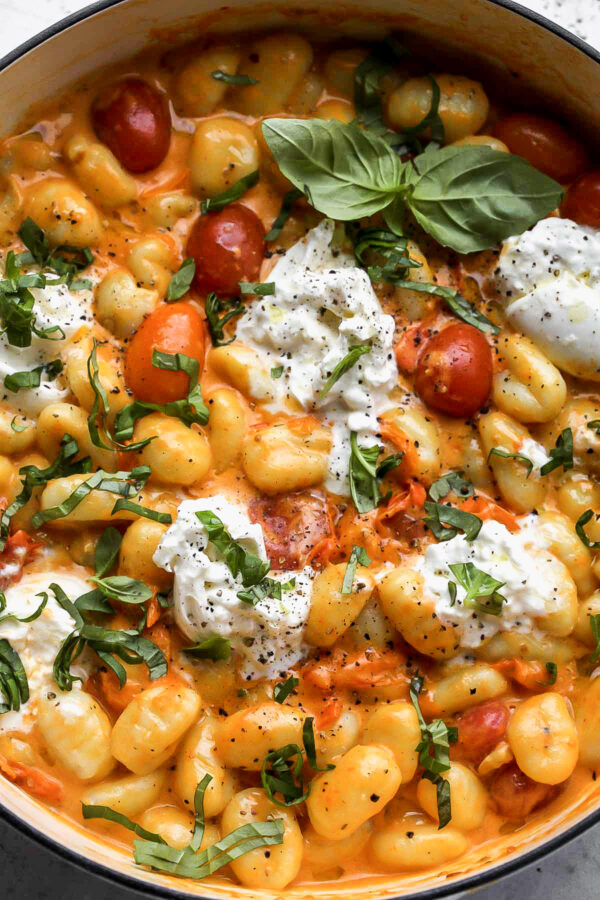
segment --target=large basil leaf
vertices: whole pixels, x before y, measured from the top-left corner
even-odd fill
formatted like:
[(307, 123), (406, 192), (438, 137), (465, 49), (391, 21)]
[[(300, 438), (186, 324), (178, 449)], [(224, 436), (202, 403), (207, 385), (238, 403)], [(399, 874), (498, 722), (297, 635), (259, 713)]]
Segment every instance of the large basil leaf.
[(312, 205), (321, 212), (338, 220), (348, 221), (374, 214), (392, 202), (399, 191), (403, 166), (398, 156), (381, 138), (361, 129), (355, 124), (345, 124), (335, 121), (269, 118), (262, 126), (264, 136), (282, 173), (299, 189), (303, 191)]
[(410, 187), (405, 201), (421, 227), (441, 244), (461, 253), (467, 253), (488, 248), (513, 235), (522, 233), (559, 205), (564, 192), (559, 184), (533, 167), (520, 157), (481, 146), (449, 147), (421, 154), (406, 168), (405, 177)]

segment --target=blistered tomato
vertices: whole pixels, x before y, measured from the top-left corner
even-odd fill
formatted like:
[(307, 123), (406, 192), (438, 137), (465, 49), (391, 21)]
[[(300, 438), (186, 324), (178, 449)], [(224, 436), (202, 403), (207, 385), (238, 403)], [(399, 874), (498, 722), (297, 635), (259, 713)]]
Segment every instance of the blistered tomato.
[(600, 171), (592, 171), (582, 176), (568, 188), (565, 199), (561, 208), (561, 216), (572, 220), (581, 225), (600, 228)]
[(91, 112), (93, 126), (100, 140), (107, 145), (125, 168), (132, 173), (142, 173), (157, 167), (164, 159), (169, 149), (171, 130), (170, 114), (165, 96), (144, 80), (137, 78), (127, 78), (107, 86), (95, 99)]
[(241, 204), (230, 204), (220, 211), (201, 216), (195, 223), (188, 240), (187, 253), (194, 258), (196, 266), (195, 287), (202, 293), (215, 292), (222, 297), (230, 297), (239, 293), (238, 281), (257, 281), (264, 254), (265, 244), (264, 239), (265, 231), (261, 221), (253, 211)]
[(495, 135), (509, 147), (510, 152), (524, 158), (540, 171), (562, 183), (569, 182), (578, 176), (586, 169), (587, 155), (582, 145), (562, 126), (551, 120), (539, 115), (527, 113), (517, 113), (500, 120), (495, 130)]
[(419, 354), (415, 376), (415, 386), (418, 394), (429, 407), (455, 417), (468, 417), (481, 408), (487, 400), (491, 390), (493, 369), (491, 348), (483, 333), (468, 324), (451, 324), (429, 339)]

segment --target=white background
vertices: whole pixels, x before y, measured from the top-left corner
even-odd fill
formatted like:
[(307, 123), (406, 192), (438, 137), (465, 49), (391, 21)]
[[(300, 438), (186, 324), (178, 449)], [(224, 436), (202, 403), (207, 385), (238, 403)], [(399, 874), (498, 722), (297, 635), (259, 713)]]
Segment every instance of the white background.
[[(0, 900), (143, 900), (141, 895), (117, 887), (75, 868), (52, 855), (5, 824), (0, 822)], [(486, 888), (470, 893), (469, 900), (600, 900), (600, 826), (540, 863)], [(83, 8), (87, 4), (76, 0), (0, 0), (0, 56), (64, 16)], [(600, 0), (521, 0), (522, 4), (556, 21), (600, 49)]]

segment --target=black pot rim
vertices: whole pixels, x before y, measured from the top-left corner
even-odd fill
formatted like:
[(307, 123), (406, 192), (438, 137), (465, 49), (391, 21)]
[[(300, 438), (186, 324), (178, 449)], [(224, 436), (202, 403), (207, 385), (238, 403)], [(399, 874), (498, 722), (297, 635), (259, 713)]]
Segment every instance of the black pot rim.
[[(450, 883), (409, 894), (404, 894), (388, 900), (421, 900), (426, 896), (428, 900), (438, 900), (482, 887), (514, 873), (531, 865), (554, 852), (600, 823), (600, 807), (580, 821), (554, 837), (521, 855), (463, 879), (458, 878)], [(192, 895), (178, 891), (176, 878), (172, 888), (146, 882), (126, 873), (122, 873), (82, 855), (40, 831), (31, 823), (25, 821), (0, 802), (0, 811), (4, 820), (27, 837), (40, 844), (64, 860), (87, 872), (91, 872), (107, 881), (119, 884), (126, 888), (149, 896), (172, 900), (176, 897), (194, 897), (198, 900), (212, 900), (198, 895)], [(61, 32), (96, 14), (127, 0), (98, 0), (93, 3), (53, 24), (26, 41), (0, 59), (0, 73), (20, 58)], [(557, 36), (596, 62), (600, 64), (600, 52), (580, 38), (554, 22), (512, 0), (486, 0), (491, 4), (502, 7), (532, 22)]]

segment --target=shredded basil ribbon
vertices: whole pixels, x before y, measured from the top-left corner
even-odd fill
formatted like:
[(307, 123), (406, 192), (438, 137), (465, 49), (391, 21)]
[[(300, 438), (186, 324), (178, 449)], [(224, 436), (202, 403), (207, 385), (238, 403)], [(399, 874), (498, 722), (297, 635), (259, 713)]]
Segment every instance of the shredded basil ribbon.
[(258, 183), (260, 171), (256, 170), (234, 183), (230, 188), (214, 197), (202, 200), (201, 205), (201, 214), (205, 216), (208, 212), (221, 210), (226, 206), (241, 199), (244, 194)]
[(556, 445), (549, 453), (550, 460), (540, 468), (540, 474), (544, 476), (550, 473), (555, 469), (562, 466), (564, 471), (573, 468), (573, 437), (571, 428), (565, 428), (557, 438)]
[(139, 865), (146, 865), (155, 870), (183, 877), (199, 880), (212, 874), (224, 866), (254, 849), (277, 845), (283, 843), (284, 827), (283, 819), (275, 818), (266, 822), (252, 822), (239, 827), (211, 846), (199, 853), (205, 831), (204, 794), (212, 779), (211, 774), (206, 774), (197, 786), (194, 797), (195, 819), (193, 835), (189, 845), (181, 850), (170, 847), (160, 835), (148, 831), (122, 814), (106, 806), (82, 804), (83, 819), (101, 818), (118, 824), (128, 829), (143, 840), (134, 842), (134, 860)]
[(288, 679), (275, 685), (273, 689), (273, 700), (281, 705), (300, 683), (298, 678), (291, 676)]
[(462, 531), (468, 541), (473, 541), (478, 535), (483, 523), (481, 519), (475, 515), (446, 505), (426, 500), (424, 506), (426, 514), (423, 519), (438, 541), (446, 541), (455, 537)]
[(454, 492), (459, 498), (466, 499), (474, 495), (474, 485), (467, 479), (463, 478), (463, 472), (457, 471), (450, 471), (442, 476), (433, 483), (429, 489), (429, 495), (432, 501), (437, 502), (445, 498), (449, 493)]
[(258, 84), (258, 80), (246, 74), (230, 74), (221, 70), (216, 70), (211, 73), (211, 77), (217, 81), (221, 81), (232, 86), (250, 86)]
[(371, 345), (358, 345), (349, 348), (348, 353), (335, 366), (319, 393), (319, 400), (323, 399), (340, 378), (354, 367), (360, 358), (371, 350)]
[(302, 191), (294, 187), (284, 195), (280, 211), (268, 233), (265, 235), (264, 240), (269, 242), (274, 241), (279, 237), (290, 215), (293, 206), (303, 195)]
[(410, 689), (410, 698), (418, 717), (421, 734), (421, 740), (416, 749), (419, 754), (419, 764), (423, 767), (424, 771), (422, 776), (436, 785), (438, 815), (440, 831), (451, 821), (451, 806), (450, 785), (448, 781), (441, 776), (450, 769), (449, 744), (458, 741), (458, 731), (456, 727), (448, 726), (440, 718), (427, 724), (420, 709), (419, 697), (423, 686), (423, 680), (420, 676), (416, 676), (411, 680)]
[[(212, 342), (213, 346), (227, 346), (235, 340), (235, 335), (226, 341), (225, 337), (224, 329), (229, 321), (245, 312), (246, 308), (243, 304), (236, 301), (222, 300), (213, 292), (208, 294), (205, 303), (205, 310)], [(218, 315), (223, 312), (226, 313), (222, 316)]]
[(209, 659), (214, 661), (229, 659), (231, 652), (231, 643), (229, 639), (217, 635), (213, 635), (193, 645), (183, 648), (184, 652), (193, 657), (200, 659)]
[[(261, 770), (261, 783), (269, 799), (276, 805), (282, 807), (288, 807), (297, 805), (307, 799), (310, 794), (311, 786), (310, 782), (305, 786), (302, 776), (303, 760), (304, 753), (309, 767), (317, 772), (328, 771), (336, 767), (331, 763), (322, 768), (317, 766), (314, 732), (313, 727), (314, 717), (307, 717), (303, 724), (302, 734), (304, 750), (296, 744), (289, 744), (268, 753), (265, 758)], [(275, 794), (282, 796), (284, 800), (279, 800)]]
[(527, 469), (527, 477), (528, 479), (534, 467), (533, 461), (528, 457), (522, 454), (509, 452), (497, 447), (493, 447), (488, 454), (487, 462), (489, 463), (491, 456), (497, 456), (504, 459), (513, 459), (522, 463)]
[(167, 302), (172, 302), (180, 299), (188, 293), (195, 275), (195, 262), (192, 257), (188, 257), (182, 263), (179, 269), (171, 278), (168, 286), (166, 298)]
[(380, 479), (392, 469), (400, 465), (404, 455), (401, 451), (390, 456), (383, 460), (381, 464), (377, 465), (377, 461), (382, 448), (377, 445), (367, 448), (359, 447), (356, 433), (352, 431), (350, 436), (351, 450), (349, 469), (349, 477), (351, 497), (359, 513), (366, 513), (377, 507), (378, 504), (389, 497), (389, 493), (384, 497), (380, 490)]
[(27, 390), (36, 388), (40, 386), (42, 373), (46, 373), (48, 382), (56, 379), (63, 369), (63, 363), (59, 360), (55, 360), (48, 363), (43, 364), (31, 370), (12, 373), (5, 376), (4, 381), (4, 386), (10, 391), (15, 393), (22, 389)]
[(341, 594), (351, 594), (353, 591), (354, 580), (358, 564), (367, 567), (371, 564), (371, 560), (364, 548), (354, 545), (349, 558), (343, 579), (341, 589)]
[(29, 687), (26, 673), (19, 655), (13, 648), (7, 639), (1, 638), (0, 643), (0, 693), (4, 699), (0, 704), (0, 714), (19, 710), (21, 706), (29, 700)]

